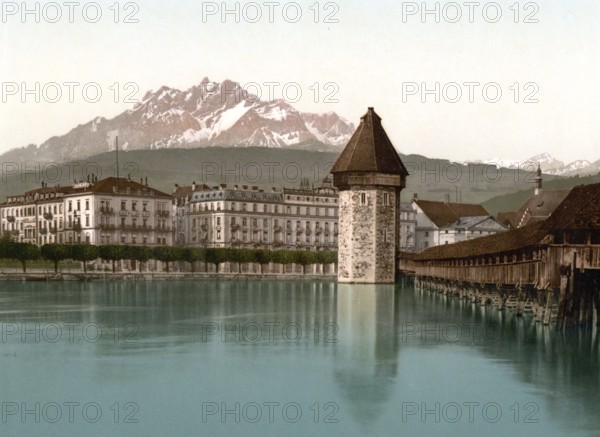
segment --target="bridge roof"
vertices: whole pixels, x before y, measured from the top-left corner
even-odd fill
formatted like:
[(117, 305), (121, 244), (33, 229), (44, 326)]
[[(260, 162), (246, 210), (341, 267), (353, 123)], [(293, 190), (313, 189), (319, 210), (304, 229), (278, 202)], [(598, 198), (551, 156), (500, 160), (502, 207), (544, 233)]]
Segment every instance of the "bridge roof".
[(566, 197), (554, 211), (550, 217), (544, 222), (547, 229), (551, 231), (566, 230), (600, 230), (600, 184), (592, 184), (578, 186), (572, 189)]

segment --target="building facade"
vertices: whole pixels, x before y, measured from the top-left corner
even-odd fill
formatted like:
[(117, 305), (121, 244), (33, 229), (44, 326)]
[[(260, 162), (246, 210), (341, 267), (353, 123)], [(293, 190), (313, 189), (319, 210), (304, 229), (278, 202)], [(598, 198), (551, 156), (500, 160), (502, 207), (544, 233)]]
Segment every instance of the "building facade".
[[(417, 199), (416, 194), (412, 202), (412, 206), (416, 213), (415, 244), (415, 250), (419, 252), (431, 247), (461, 241), (467, 233), (465, 226), (476, 226), (480, 227), (467, 230), (470, 238), (508, 230), (498, 221), (494, 220), (482, 205), (436, 201)], [(490, 218), (494, 223), (488, 223)]]
[(445, 226), (439, 229), (439, 244), (450, 244), (471, 239), (507, 231), (509, 228), (491, 216), (477, 216), (475, 217), (461, 217), (455, 222)]
[(239, 185), (229, 186), (225, 184), (213, 187), (201, 186), (194, 184), (190, 187), (176, 187), (173, 203), (174, 227), (176, 244), (201, 247), (259, 247), (277, 249), (336, 250), (337, 246), (338, 226), (338, 194), (327, 179), (321, 187), (312, 189), (306, 186), (299, 189), (273, 189), (266, 191), (254, 186)]
[(0, 226), (2, 233), (10, 233), (16, 241), (33, 243), (39, 245), (51, 243), (74, 244), (86, 243), (94, 244), (172, 245), (171, 208), (171, 196), (154, 189), (143, 183), (124, 178), (109, 177), (98, 181), (92, 177), (89, 181), (76, 183), (66, 187), (45, 187), (17, 196), (10, 196), (0, 207)]
[(400, 250), (404, 252), (414, 252), (416, 248), (416, 244), (415, 240), (416, 236), (417, 213), (413, 208), (411, 203), (407, 202), (400, 202)]

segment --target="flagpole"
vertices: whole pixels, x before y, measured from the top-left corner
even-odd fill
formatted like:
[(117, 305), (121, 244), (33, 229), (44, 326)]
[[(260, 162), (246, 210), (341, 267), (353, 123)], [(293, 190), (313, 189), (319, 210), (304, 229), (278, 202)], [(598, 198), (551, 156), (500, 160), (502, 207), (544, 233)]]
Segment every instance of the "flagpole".
[(118, 136), (117, 135), (115, 139), (116, 155), (116, 176), (118, 180), (119, 178), (119, 158), (118, 154), (119, 150)]

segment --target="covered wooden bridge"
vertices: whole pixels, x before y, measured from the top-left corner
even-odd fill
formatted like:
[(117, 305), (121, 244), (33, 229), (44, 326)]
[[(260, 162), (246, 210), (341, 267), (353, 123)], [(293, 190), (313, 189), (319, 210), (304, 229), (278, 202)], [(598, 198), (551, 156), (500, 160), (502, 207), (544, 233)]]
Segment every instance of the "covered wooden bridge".
[(453, 244), (433, 247), (415, 255), (403, 254), (400, 258), (400, 270), (414, 273), (416, 285), (443, 293), (457, 295), (482, 304), (493, 303), (502, 309), (507, 308), (514, 309), (520, 316), (526, 311), (532, 311), (537, 320), (547, 325), (556, 320), (558, 328), (581, 325), (590, 327), (600, 320), (600, 184), (575, 187), (548, 219), (503, 233)]

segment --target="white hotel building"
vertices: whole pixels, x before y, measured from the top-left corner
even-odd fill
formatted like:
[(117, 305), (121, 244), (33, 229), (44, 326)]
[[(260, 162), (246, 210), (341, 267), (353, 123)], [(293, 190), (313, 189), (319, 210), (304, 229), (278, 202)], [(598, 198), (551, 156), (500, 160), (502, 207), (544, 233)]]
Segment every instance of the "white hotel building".
[(199, 186), (177, 187), (174, 193), (174, 224), (175, 244), (203, 247), (257, 247), (291, 249), (324, 250), (336, 250), (338, 242), (338, 196), (330, 181), (326, 179), (320, 188), (287, 189), (266, 191), (255, 187), (234, 185), (230, 187), (224, 184), (216, 187)]
[(79, 243), (102, 244), (172, 245), (171, 208), (171, 196), (154, 189), (143, 183), (124, 178), (109, 177), (98, 181), (92, 177), (90, 182), (81, 182), (65, 187), (49, 187), (44, 184), (41, 188), (16, 196), (9, 196), (6, 202), (0, 205), (0, 227), (2, 234), (10, 233), (16, 241), (33, 243), (39, 245), (52, 243), (75, 244)]

